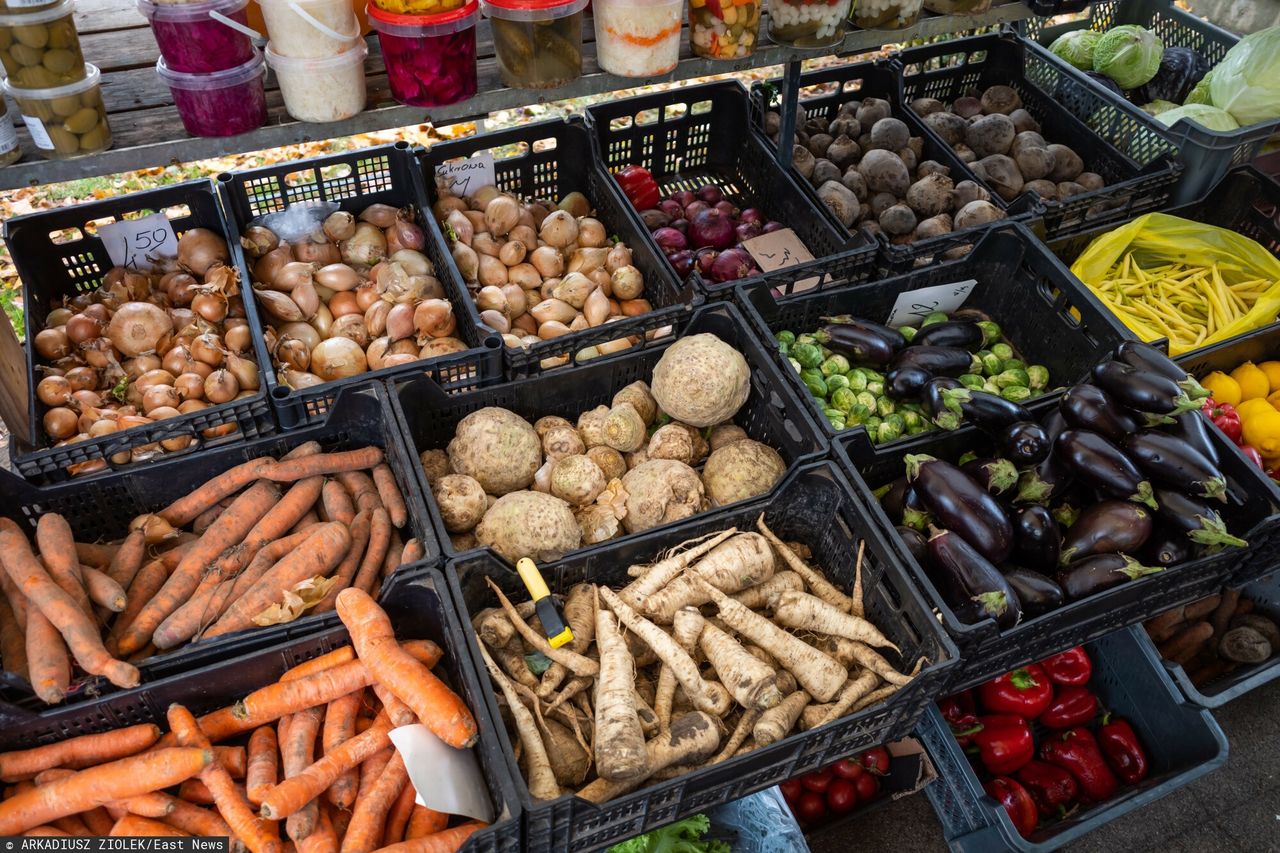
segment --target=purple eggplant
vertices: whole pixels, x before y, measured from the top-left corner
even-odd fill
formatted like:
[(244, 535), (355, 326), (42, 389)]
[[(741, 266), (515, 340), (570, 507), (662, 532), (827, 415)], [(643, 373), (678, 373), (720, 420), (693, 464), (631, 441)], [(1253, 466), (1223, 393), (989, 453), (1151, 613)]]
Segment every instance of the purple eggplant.
[(1033, 420), (1030, 412), (1023, 406), (993, 393), (962, 387), (945, 390), (942, 395), (945, 407), (961, 420), (972, 423), (980, 428), (990, 432), (998, 432), (1017, 422)]
[(894, 529), (902, 540), (907, 552), (922, 566), (928, 565), (929, 559), (929, 552), (927, 540), (923, 533), (913, 528), (903, 526), (899, 526)]
[(1045, 430), (1038, 424), (1033, 421), (1018, 421), (1004, 428), (995, 437), (996, 445), (1002, 454), (1019, 467), (1034, 466), (1045, 460), (1052, 449), (1052, 445)]
[(935, 376), (958, 376), (969, 371), (973, 364), (973, 357), (966, 349), (955, 347), (918, 345), (913, 344), (900, 351), (892, 361), (891, 368), (918, 367)]
[(1169, 423), (1171, 417), (1182, 412), (1199, 408), (1199, 401), (1191, 398), (1173, 379), (1146, 369), (1136, 368), (1119, 361), (1106, 361), (1093, 368), (1093, 380), (1119, 403), (1145, 415), (1148, 424)]
[(1066, 599), (1061, 586), (1053, 579), (1039, 572), (1015, 566), (1005, 568), (1003, 572), (1005, 579), (1013, 588), (1017, 596), (1024, 616), (1033, 617), (1061, 607)]
[(1006, 459), (992, 458), (977, 458), (964, 463), (960, 468), (993, 496), (1000, 497), (1007, 493), (1018, 483), (1018, 472), (1013, 463)]
[(1007, 515), (997, 500), (972, 478), (954, 464), (926, 455), (909, 455), (904, 456), (907, 478), (940, 524), (960, 535), (988, 560), (996, 564), (1003, 562), (1011, 553), (1013, 543), (1012, 526)]
[(926, 531), (932, 519), (918, 493), (904, 477), (896, 479), (879, 498), (882, 507), (894, 525), (901, 525), (921, 531)]
[(1021, 619), (1021, 608), (1015, 591), (996, 567), (957, 532), (935, 529), (931, 533), (928, 544), (933, 572), (931, 576), (939, 580), (943, 588), (943, 595), (952, 607), (961, 608), (973, 602), (983, 616), (994, 619), (1000, 628), (1011, 628)]
[(963, 387), (958, 380), (948, 377), (936, 377), (926, 383), (921, 393), (921, 403), (925, 412), (935, 424), (942, 428), (950, 430), (957, 428), (960, 424), (960, 417), (946, 407), (946, 402), (943, 396), (946, 391)]
[(1107, 392), (1097, 385), (1082, 383), (1069, 388), (1060, 399), (1059, 408), (1064, 418), (1072, 427), (1094, 431), (1113, 441), (1121, 441), (1124, 436), (1141, 428), (1143, 424), (1135, 415), (1115, 401)]
[(1164, 431), (1179, 438), (1198, 451), (1217, 469), (1220, 465), (1220, 458), (1217, 445), (1213, 436), (1215, 429), (1207, 417), (1199, 409), (1182, 413), (1175, 417), (1173, 424), (1164, 427)]
[(1070, 601), (1079, 600), (1129, 581), (1164, 571), (1164, 566), (1145, 566), (1131, 556), (1113, 553), (1092, 556), (1075, 562), (1063, 569), (1058, 578), (1066, 597)]
[(1193, 555), (1193, 545), (1185, 532), (1170, 525), (1161, 523), (1145, 544), (1139, 555), (1145, 564), (1168, 567), (1185, 561)]
[(1120, 361), (1136, 369), (1154, 372), (1175, 382), (1181, 390), (1194, 400), (1203, 400), (1211, 395), (1196, 379), (1191, 376), (1164, 353), (1149, 344), (1139, 341), (1125, 341), (1116, 348), (1115, 357)]
[(1130, 553), (1138, 551), (1151, 535), (1153, 524), (1153, 512), (1127, 501), (1110, 500), (1097, 503), (1085, 510), (1063, 536), (1059, 564), (1064, 565), (1098, 554), (1117, 552)]
[(1211, 461), (1196, 449), (1179, 437), (1155, 430), (1143, 430), (1126, 437), (1123, 445), (1128, 455), (1137, 465), (1142, 472), (1155, 481), (1195, 496), (1214, 499), (1227, 503), (1227, 482)]
[(1061, 413), (1056, 407), (1044, 417), (1041, 424), (1050, 443), (1051, 451), (1045, 459), (1022, 473), (1015, 499), (1018, 503), (1048, 504), (1064, 490), (1071, 482), (1070, 472), (1057, 460), (1051, 449), (1057, 437), (1069, 427)]
[(1182, 532), (1194, 543), (1212, 547), (1246, 547), (1248, 542), (1231, 534), (1219, 512), (1205, 500), (1173, 489), (1157, 488), (1155, 492), (1159, 518), (1169, 526)]
[[(848, 322), (831, 322), (814, 332), (814, 339), (819, 343), (857, 363), (869, 364), (884, 368), (905, 344), (905, 339), (894, 330), (849, 317)], [(897, 335), (896, 342), (884, 333), (891, 332)]]
[(1155, 508), (1151, 484), (1121, 449), (1101, 435), (1090, 431), (1072, 429), (1061, 433), (1055, 442), (1054, 453), (1079, 481), (1115, 498), (1143, 503)]
[(826, 316), (819, 318), (823, 323), (847, 326), (853, 326), (880, 337), (896, 351), (902, 349), (908, 342), (898, 329), (845, 314), (844, 315)]
[(912, 339), (912, 345), (923, 345), (957, 347), (971, 350), (983, 348), (985, 337), (982, 329), (975, 321), (963, 320), (954, 320), (930, 324), (922, 328)]
[(1073, 480), (1062, 490), (1050, 508), (1052, 514), (1062, 530), (1066, 530), (1075, 524), (1084, 511), (1101, 499), (1096, 491), (1083, 483)]
[(1062, 535), (1057, 523), (1048, 509), (1040, 504), (1018, 508), (1012, 519), (1015, 533), (1015, 545), (1014, 554), (1017, 562), (1043, 572), (1056, 570), (1061, 546)]
[(933, 378), (932, 374), (922, 368), (909, 366), (890, 370), (886, 375), (884, 383), (886, 396), (896, 400), (918, 400), (923, 392), (925, 385)]

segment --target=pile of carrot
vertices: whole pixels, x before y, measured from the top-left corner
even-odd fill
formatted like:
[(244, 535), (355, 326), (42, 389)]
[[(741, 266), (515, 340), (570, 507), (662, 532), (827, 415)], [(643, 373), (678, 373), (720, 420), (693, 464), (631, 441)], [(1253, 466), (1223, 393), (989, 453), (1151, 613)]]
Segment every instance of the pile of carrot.
[(53, 512), (39, 517), (31, 544), (15, 522), (0, 518), (0, 660), (5, 670), (26, 677), (36, 695), (49, 705), (63, 701), (73, 684), (73, 663), (87, 675), (102, 676), (121, 688), (138, 685), (137, 661), (190, 642), (334, 609), (338, 592), (350, 586), (376, 595), (383, 580), (398, 566), (422, 558), (423, 550), (416, 538), (401, 542), (400, 531), (408, 521), (405, 501), (379, 447), (324, 453), (316, 442), (307, 442), (279, 459), (260, 457), (230, 468), (159, 511), (135, 518), (125, 538), (113, 543), (77, 543), (69, 520)]
[(420, 722), (452, 747), (467, 748), (478, 740), (477, 724), (463, 700), (431, 671), (443, 652), (430, 640), (397, 642), (387, 614), (362, 590), (349, 588), (337, 595), (336, 608), (351, 637), (351, 644), (299, 665), (232, 705), (198, 717), (181, 704), (168, 707), (168, 735), (153, 723), (0, 754), (0, 782), (7, 784), (0, 805), (0, 835), (228, 836), (253, 853), (371, 853), (444, 853), (457, 850), (484, 823), (461, 819), (418, 805), (404, 763), (388, 739), (391, 729)]
[[(568, 792), (597, 803), (776, 742), (797, 730), (813, 729), (884, 702), (919, 674), (926, 659), (912, 661), (873, 624), (863, 601), (861, 549), (857, 556), (853, 588), (846, 594), (806, 561), (813, 555), (804, 544), (782, 542), (760, 516), (754, 532), (732, 528), (685, 543), (627, 571), (635, 580), (619, 590), (582, 582), (567, 590), (563, 606), (573, 639), (553, 649), (539, 625), (531, 603), (513, 604), (491, 578), (489, 582), (498, 605), (473, 614), (472, 623), (489, 675), (496, 686), (532, 797), (546, 801)], [(886, 654), (898, 658), (904, 673)]]

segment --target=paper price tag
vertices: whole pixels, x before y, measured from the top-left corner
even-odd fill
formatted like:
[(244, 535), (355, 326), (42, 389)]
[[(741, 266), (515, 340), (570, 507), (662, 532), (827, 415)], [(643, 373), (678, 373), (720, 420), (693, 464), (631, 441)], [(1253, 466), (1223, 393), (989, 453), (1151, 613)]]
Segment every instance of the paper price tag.
[(953, 283), (933, 286), (910, 291), (899, 294), (885, 324), (891, 327), (917, 324), (931, 313), (940, 312), (949, 314), (959, 309), (964, 303), (978, 282), (973, 279)]
[(445, 163), (437, 167), (436, 174), (444, 182), (444, 186), (454, 195), (464, 197), (473, 193), (479, 188), (496, 184), (494, 160), (489, 152), (481, 152), (471, 158)]
[(54, 145), (44, 125), (40, 119), (23, 115), (22, 119), (30, 134), (33, 142), (38, 149), (45, 150), (54, 150)]
[[(761, 270), (766, 273), (814, 260), (813, 256), (791, 228), (786, 228), (744, 241), (742, 245), (755, 260)], [(816, 287), (819, 278), (815, 277), (794, 283), (790, 292), (800, 292)]]
[(156, 213), (139, 219), (119, 221), (99, 228), (98, 233), (115, 265), (140, 270), (152, 269), (157, 265), (150, 259), (173, 258), (178, 254), (177, 237), (170, 222), (164, 213)]
[(456, 749), (447, 745), (420, 723), (392, 729), (389, 737), (403, 759), (411, 781), (417, 792), (416, 802), (434, 810), (469, 817), (489, 823), (494, 820), (494, 810), (473, 749)]

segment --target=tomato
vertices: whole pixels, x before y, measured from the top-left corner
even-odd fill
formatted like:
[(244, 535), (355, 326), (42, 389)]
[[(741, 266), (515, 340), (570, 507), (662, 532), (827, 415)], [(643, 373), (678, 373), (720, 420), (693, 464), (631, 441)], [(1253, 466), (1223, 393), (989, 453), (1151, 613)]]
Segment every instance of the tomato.
[(887, 749), (882, 746), (864, 752), (860, 757), (860, 762), (866, 770), (873, 774), (882, 776), (888, 774), (891, 760)]
[(800, 778), (801, 783), (806, 790), (821, 794), (826, 792), (834, 776), (830, 769), (823, 769), (806, 774)]
[(801, 821), (815, 823), (822, 821), (827, 815), (827, 808), (823, 797), (817, 793), (811, 792), (805, 792), (801, 797), (795, 810), (797, 816)]
[(879, 792), (879, 782), (877, 777), (871, 773), (866, 773), (854, 783), (857, 790), (858, 797), (860, 802), (865, 803), (869, 802), (875, 798)]
[(784, 798), (788, 804), (793, 805), (798, 801), (804, 792), (802, 785), (798, 779), (791, 779), (785, 781), (779, 785)]
[(852, 758), (842, 759), (829, 767), (834, 774), (844, 780), (855, 781), (865, 772), (861, 764), (856, 760)]
[(859, 800), (855, 784), (845, 779), (835, 779), (831, 784), (826, 794), (826, 802), (829, 809), (836, 814), (844, 814), (857, 807)]

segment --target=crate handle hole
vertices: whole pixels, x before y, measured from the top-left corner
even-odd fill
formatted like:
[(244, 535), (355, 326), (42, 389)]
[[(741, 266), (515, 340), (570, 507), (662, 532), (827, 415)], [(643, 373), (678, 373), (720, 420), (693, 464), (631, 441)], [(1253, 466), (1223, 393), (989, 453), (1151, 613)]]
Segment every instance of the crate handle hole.
[(633, 116), (622, 116), (614, 118), (609, 121), (609, 131), (614, 132), (621, 131), (630, 128), (634, 122)]
[(695, 115), (703, 115), (711, 112), (713, 108), (713, 102), (710, 100), (705, 100), (694, 103), (690, 109), (690, 114)]
[(182, 203), (165, 208), (163, 212), (168, 219), (173, 220), (188, 218), (193, 214), (188, 204)]
[(79, 241), (84, 239), (85, 235), (79, 228), (73, 227), (50, 232), (48, 236), (50, 242), (56, 245), (60, 245)]
[(557, 147), (557, 139), (554, 137), (549, 137), (532, 142), (532, 152), (542, 152), (555, 150)]
[(634, 124), (638, 126), (657, 124), (660, 118), (660, 111), (657, 109), (645, 110), (638, 113), (634, 116)]
[(676, 103), (665, 106), (662, 110), (662, 119), (667, 122), (684, 118), (689, 114), (689, 105), (684, 103)]
[(322, 181), (332, 181), (344, 179), (350, 177), (353, 173), (352, 166), (348, 163), (340, 163), (329, 166), (320, 169), (320, 177)]
[(841, 91), (846, 93), (860, 91), (864, 86), (864, 80), (861, 78), (845, 81)]

